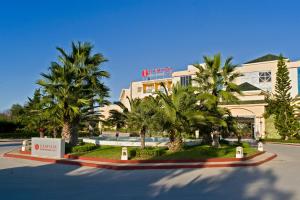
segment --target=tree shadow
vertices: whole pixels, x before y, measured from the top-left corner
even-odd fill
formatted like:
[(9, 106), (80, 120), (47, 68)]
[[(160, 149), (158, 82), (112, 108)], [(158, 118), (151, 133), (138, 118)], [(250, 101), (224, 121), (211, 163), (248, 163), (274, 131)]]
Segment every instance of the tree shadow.
[[(286, 200), (293, 199), (293, 192), (283, 191), (275, 185), (278, 179), (272, 170), (263, 170), (258, 167), (244, 168), (221, 168), (199, 169), (156, 170), (145, 170), (119, 171), (58, 164), (47, 164), (30, 161), (24, 161), (21, 166), (7, 168), (0, 170), (0, 185), (1, 199), (89, 199), (182, 199), (237, 199), (241, 200), (246, 199), (252, 200), (259, 199)], [(19, 162), (19, 160), (9, 159), (9, 162)]]
[(5, 143), (1, 144), (0, 142), (0, 147), (6, 147), (17, 146), (15, 147), (22, 145), (19, 143)]
[(181, 178), (187, 176), (187, 174), (177, 174), (175, 173), (164, 177), (151, 185), (152, 189), (151, 193), (153, 197), (169, 197), (171, 193), (175, 198), (178, 194), (186, 199), (194, 199), (196, 195), (202, 199), (237, 199), (241, 200), (245, 199), (250, 200), (262, 199), (283, 200), (293, 199), (294, 194), (291, 192), (283, 191), (275, 186), (278, 179), (272, 171), (273, 170), (261, 170), (256, 167), (248, 168), (220, 169), (213, 169), (216, 170), (220, 170), (218, 174), (210, 175), (211, 169), (208, 170), (209, 174), (199, 174), (197, 177), (195, 171), (190, 171), (189, 179)]

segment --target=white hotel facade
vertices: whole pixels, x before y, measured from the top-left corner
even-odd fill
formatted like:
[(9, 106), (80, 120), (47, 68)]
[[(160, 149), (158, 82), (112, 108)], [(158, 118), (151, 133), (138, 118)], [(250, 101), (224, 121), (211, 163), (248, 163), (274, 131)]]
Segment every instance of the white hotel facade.
[[(243, 122), (248, 124), (251, 128), (251, 132), (252, 137), (264, 137), (266, 134), (265, 120), (263, 116), (266, 104), (264, 98), (265, 91), (274, 92), (275, 90), (276, 75), (277, 69), (277, 56), (271, 55), (267, 55), (246, 63), (239, 66), (236, 70), (243, 74), (243, 76), (239, 77), (236, 81), (243, 93), (243, 95), (237, 97), (241, 100), (239, 104), (234, 104), (220, 105), (229, 109), (234, 117)], [(130, 87), (122, 90), (119, 99), (124, 105), (129, 106), (127, 97), (132, 98), (143, 98), (150, 95), (153, 95), (155, 91), (162, 89), (159, 83), (164, 82), (168, 90), (171, 90), (172, 86), (179, 83), (179, 84), (188, 85), (195, 76), (197, 69), (192, 65), (188, 65), (186, 70), (178, 71), (172, 71), (168, 68), (153, 69), (154, 73), (151, 74), (152, 70), (142, 70), (144, 80), (131, 82)], [(291, 92), (292, 97), (294, 97), (300, 93), (300, 61), (291, 61), (286, 58), (286, 63), (290, 74), (291, 84), (292, 85)], [(115, 105), (111, 105), (102, 109), (104, 116), (108, 118), (109, 110), (119, 108)]]

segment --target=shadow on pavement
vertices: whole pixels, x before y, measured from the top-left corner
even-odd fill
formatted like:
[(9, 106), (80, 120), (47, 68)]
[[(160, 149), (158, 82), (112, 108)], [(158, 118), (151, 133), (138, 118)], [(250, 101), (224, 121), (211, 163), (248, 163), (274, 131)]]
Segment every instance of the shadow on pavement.
[(0, 142), (0, 147), (4, 147), (17, 146), (15, 147), (22, 145), (19, 143), (5, 143), (1, 144)]
[[(67, 200), (84, 199), (176, 199), (228, 199), (232, 200), (236, 199), (241, 200), (245, 199), (250, 200), (260, 199), (287, 200), (294, 198), (292, 192), (283, 191), (275, 186), (278, 179), (272, 171), (260, 169), (256, 167), (250, 168), (224, 168), (202, 169), (166, 170), (148, 170), (118, 171), (57, 164), (48, 164), (42, 165), (36, 161), (34, 166), (27, 166), (8, 168), (0, 170), (0, 185), (1, 199), (63, 199)], [(15, 161), (19, 162), (21, 160), (9, 159), (9, 162)], [(26, 165), (25, 160), (22, 164)], [(31, 163), (28, 160), (27, 165)]]

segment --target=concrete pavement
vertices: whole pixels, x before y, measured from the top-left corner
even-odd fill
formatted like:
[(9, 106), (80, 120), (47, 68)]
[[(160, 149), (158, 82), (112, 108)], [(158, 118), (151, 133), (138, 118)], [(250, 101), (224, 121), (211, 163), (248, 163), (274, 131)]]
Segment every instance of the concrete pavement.
[[(258, 167), (240, 168), (214, 168), (170, 170), (122, 171), (117, 171), (65, 165), (49, 164), (38, 162), (19, 159), (5, 158), (0, 157), (0, 185), (1, 199), (115, 199), (194, 199), (248, 199), (252, 200), (257, 199), (283, 200), (296, 199), (300, 199), (300, 191), (298, 191), (300, 183), (299, 173), (300, 161), (297, 160), (300, 154), (300, 147), (276, 145), (265, 145), (267, 150), (278, 154), (277, 158)], [(15, 146), (3, 146), (4, 144), (0, 142), (0, 153), (15, 148)]]

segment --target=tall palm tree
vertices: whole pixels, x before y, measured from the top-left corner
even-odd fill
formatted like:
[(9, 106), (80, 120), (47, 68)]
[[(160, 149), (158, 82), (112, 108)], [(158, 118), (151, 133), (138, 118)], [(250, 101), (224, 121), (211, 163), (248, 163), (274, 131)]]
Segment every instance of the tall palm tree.
[(56, 48), (60, 53), (58, 58), (59, 62), (52, 62), (48, 73), (42, 73), (42, 78), (37, 82), (42, 88), (45, 98), (45, 105), (49, 104), (49, 101), (54, 102), (51, 106), (51, 109), (55, 109), (62, 125), (62, 138), (68, 143), (76, 146), (78, 137), (77, 132), (78, 125), (80, 121), (99, 115), (99, 112), (94, 109), (108, 102), (104, 99), (108, 96), (108, 89), (101, 80), (110, 77), (108, 73), (100, 69), (101, 64), (107, 60), (99, 53), (95, 54), (92, 54), (92, 45), (88, 43), (79, 43), (72, 43), (72, 51), (69, 55), (61, 48)]
[(184, 87), (179, 85), (175, 85), (170, 93), (168, 92), (163, 83), (161, 85), (165, 88), (165, 92), (158, 92), (158, 97), (159, 95), (161, 105), (160, 110), (162, 113), (160, 123), (163, 127), (162, 129), (168, 132), (170, 141), (169, 150), (172, 151), (179, 151), (182, 147), (182, 133), (186, 133), (189, 134), (193, 132), (193, 128), (195, 124), (200, 123), (205, 123), (205, 117), (203, 112), (197, 110), (197, 99), (195, 94), (193, 90), (189, 87)]
[(227, 58), (223, 66), (221, 60), (221, 54), (217, 54), (211, 57), (204, 56), (204, 64), (193, 64), (198, 70), (196, 76), (193, 80), (195, 83), (195, 89), (201, 104), (198, 104), (204, 107), (200, 108), (209, 112), (211, 119), (211, 123), (209, 123), (210, 130), (213, 140), (213, 146), (220, 146), (219, 141), (218, 143), (219, 138), (220, 130), (227, 127), (227, 122), (231, 120), (226, 120), (226, 116), (230, 116), (230, 112), (228, 109), (219, 107), (220, 102), (225, 102), (225, 103), (238, 101), (236, 94), (241, 94), (238, 85), (233, 82), (242, 74), (236, 71), (237, 65), (232, 64), (232, 57)]

